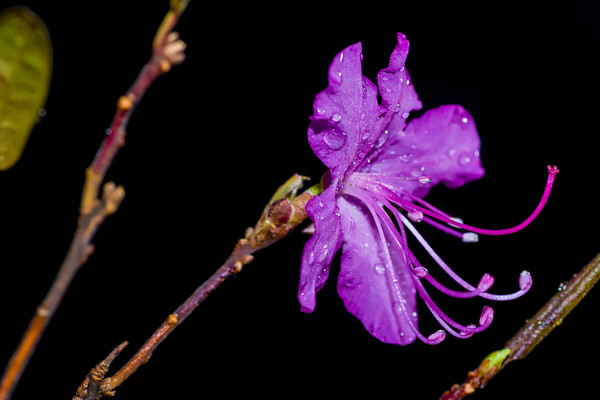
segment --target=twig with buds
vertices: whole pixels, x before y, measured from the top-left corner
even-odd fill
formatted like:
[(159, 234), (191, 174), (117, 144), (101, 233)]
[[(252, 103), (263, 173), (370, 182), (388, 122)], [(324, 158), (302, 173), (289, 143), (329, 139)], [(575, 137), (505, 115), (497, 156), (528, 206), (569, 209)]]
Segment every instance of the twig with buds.
[[(118, 150), (124, 144), (125, 130), (135, 106), (156, 78), (170, 70), (172, 66), (181, 63), (184, 59), (185, 45), (172, 30), (182, 12), (189, 1), (180, 1), (172, 0), (170, 9), (162, 23), (154, 40), (152, 56), (126, 94), (120, 97), (117, 103), (117, 109), (107, 135), (100, 147), (91, 165), (87, 170), (81, 202), (77, 228), (67, 254), (51, 287), (36, 311), (16, 350), (11, 358), (0, 383), (0, 400), (9, 399), (46, 327), (53, 316), (77, 271), (93, 251), (92, 240), (97, 230), (106, 218), (117, 210), (125, 194), (123, 187), (110, 182), (103, 184), (105, 174)], [(102, 185), (102, 196), (98, 195)]]
[(476, 390), (483, 387), (503, 368), (510, 362), (523, 359), (549, 335), (580, 302), (600, 279), (600, 253), (591, 261), (568, 282), (560, 286), (558, 292), (505, 344), (504, 349), (491, 353), (479, 366), (476, 370), (469, 372), (466, 379), (461, 385), (457, 384), (443, 394), (440, 400), (457, 400), (462, 399)]

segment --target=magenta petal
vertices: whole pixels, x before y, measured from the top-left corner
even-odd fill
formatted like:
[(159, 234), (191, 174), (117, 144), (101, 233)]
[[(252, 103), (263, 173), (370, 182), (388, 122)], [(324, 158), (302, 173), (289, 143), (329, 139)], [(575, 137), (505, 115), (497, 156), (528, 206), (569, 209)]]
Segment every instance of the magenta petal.
[(420, 197), (424, 197), (433, 185), (442, 182), (449, 187), (457, 187), (473, 180), (481, 178), (485, 174), (479, 157), (480, 141), (472, 116), (462, 107), (458, 105), (446, 105), (428, 111), (418, 118), (411, 120), (404, 131), (395, 131), (390, 133), (390, 138), (384, 146), (385, 150), (378, 155), (376, 160), (368, 166), (368, 172), (414, 178), (425, 176), (431, 178), (431, 183), (424, 185), (416, 181), (406, 181), (402, 188)]
[(342, 215), (342, 229), (344, 237), (344, 243), (337, 289), (348, 311), (360, 319), (365, 327), (370, 333), (383, 342), (404, 345), (413, 342), (416, 337), (399, 307), (398, 301), (403, 301), (416, 326), (416, 290), (405, 266), (402, 255), (392, 252), (393, 267), (399, 280), (398, 286), (403, 299), (396, 295), (389, 268), (386, 264), (378, 230), (367, 208), (341, 196), (338, 202)]
[(405, 67), (405, 62), (408, 54), (409, 46), (409, 42), (402, 33), (398, 33), (398, 44), (395, 48), (390, 57), (389, 66), (378, 73), (377, 80), (382, 101), (381, 105), (393, 112), (393, 118), (392, 124), (388, 129), (399, 130), (404, 129), (409, 112), (420, 109), (422, 105), (411, 82), (408, 72)]
[(321, 195), (316, 196), (307, 203), (306, 210), (309, 216), (314, 221), (315, 231), (311, 238), (306, 242), (301, 262), (300, 279), (298, 297), (303, 312), (312, 312), (316, 305), (316, 292), (322, 288), (328, 278), (330, 263), (341, 246), (342, 238), (339, 214), (335, 198), (337, 189), (333, 186), (329, 186)]
[(356, 165), (361, 158), (370, 150), (378, 136), (381, 132), (371, 127), (380, 113), (380, 109), (377, 103), (377, 87), (362, 75), (361, 60), (361, 44), (357, 43), (345, 49), (335, 57), (329, 68), (329, 86), (316, 96), (313, 107), (314, 111), (308, 131), (308, 137), (309, 143), (314, 152), (324, 164), (332, 170), (332, 174), (340, 176), (352, 165)]

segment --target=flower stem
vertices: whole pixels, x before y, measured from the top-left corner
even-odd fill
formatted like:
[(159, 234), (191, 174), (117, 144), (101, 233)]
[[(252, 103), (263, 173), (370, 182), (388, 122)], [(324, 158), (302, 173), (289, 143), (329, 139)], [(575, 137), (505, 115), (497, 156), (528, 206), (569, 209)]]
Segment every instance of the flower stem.
[(456, 400), (461, 399), (472, 393), (478, 388), (483, 387), (503, 368), (510, 362), (523, 359), (545, 338), (558, 326), (562, 323), (564, 319), (580, 302), (600, 279), (600, 253), (591, 261), (567, 283), (562, 285), (557, 293), (505, 344), (504, 349), (491, 354), (503, 352), (501, 359), (497, 359), (492, 366), (489, 362), (489, 355), (476, 370), (469, 372), (464, 383), (460, 385), (455, 385), (441, 396), (440, 400)]

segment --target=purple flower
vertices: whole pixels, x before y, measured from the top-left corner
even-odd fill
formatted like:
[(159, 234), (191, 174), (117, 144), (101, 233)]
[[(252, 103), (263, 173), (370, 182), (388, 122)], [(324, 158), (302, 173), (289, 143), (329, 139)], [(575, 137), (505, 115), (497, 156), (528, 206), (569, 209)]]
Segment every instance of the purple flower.
[[(485, 175), (479, 159), (480, 142), (473, 119), (460, 105), (448, 105), (430, 110), (406, 123), (410, 112), (422, 108), (405, 66), (409, 44), (404, 35), (398, 33), (398, 43), (391, 56), (388, 68), (381, 70), (377, 77), (380, 100), (377, 86), (361, 74), (361, 43), (354, 44), (338, 54), (329, 67), (329, 86), (316, 96), (307, 139), (314, 152), (329, 169), (324, 179), (325, 190), (306, 205), (306, 209), (315, 226), (314, 234), (307, 242), (303, 253), (298, 296), (303, 312), (312, 312), (316, 304), (316, 293), (326, 282), (333, 257), (342, 248), (341, 265), (337, 289), (348, 310), (362, 321), (367, 330), (383, 342), (407, 345), (417, 338), (434, 345), (445, 339), (446, 331), (460, 338), (465, 338), (488, 327), (494, 317), (492, 309), (485, 306), (477, 324), (461, 325), (446, 315), (427, 293), (423, 280), (433, 287), (450, 296), (464, 298), (479, 296), (491, 300), (507, 300), (516, 298), (528, 291), (532, 281), (528, 272), (522, 271), (519, 280), (520, 290), (507, 296), (487, 293), (494, 279), (487, 273), (476, 286), (461, 279), (433, 250), (415, 228), (415, 223), (426, 222), (467, 242), (478, 241), (477, 233), (495, 235), (512, 233), (528, 225), (543, 208), (558, 169), (549, 167), (548, 183), (540, 203), (531, 216), (517, 227), (501, 230), (485, 230), (466, 225), (422, 200), (432, 186), (441, 182), (453, 189)], [(434, 279), (407, 246), (407, 230), (424, 247), (438, 265), (463, 288), (460, 292), (446, 287)], [(417, 328), (417, 293), (443, 328), (425, 337)]]

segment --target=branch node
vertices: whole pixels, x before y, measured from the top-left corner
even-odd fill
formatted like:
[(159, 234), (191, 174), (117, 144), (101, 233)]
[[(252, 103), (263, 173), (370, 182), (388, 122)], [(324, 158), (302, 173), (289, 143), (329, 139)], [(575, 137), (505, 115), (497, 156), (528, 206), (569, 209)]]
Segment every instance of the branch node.
[(113, 182), (109, 182), (104, 185), (103, 190), (103, 194), (102, 198), (104, 202), (104, 208), (106, 215), (112, 214), (117, 210), (125, 195), (125, 192), (123, 186), (116, 186)]
[(124, 112), (128, 111), (133, 108), (133, 106), (135, 103), (136, 98), (135, 97), (132, 93), (127, 93), (126, 95), (122, 95), (118, 100), (117, 103), (117, 109), (122, 112)]

